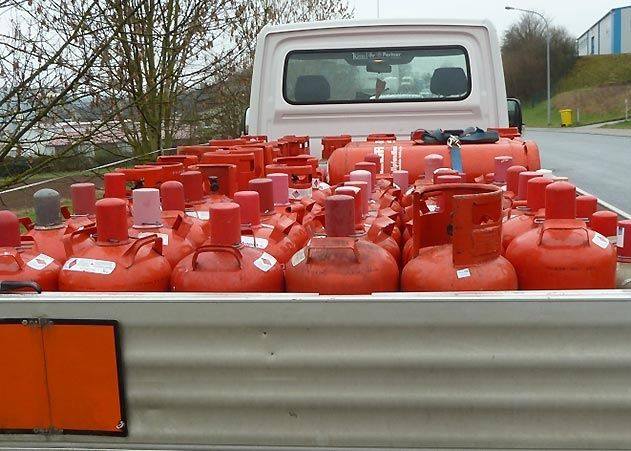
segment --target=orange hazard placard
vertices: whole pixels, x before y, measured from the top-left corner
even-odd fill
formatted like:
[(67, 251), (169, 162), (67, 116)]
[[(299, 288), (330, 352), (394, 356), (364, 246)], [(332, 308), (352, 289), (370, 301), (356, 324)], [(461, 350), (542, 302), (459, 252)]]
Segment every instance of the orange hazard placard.
[[(118, 339), (118, 324), (114, 321), (70, 320), (44, 319), (41, 323), (34, 319), (35, 326), (30, 326), (0, 323), (0, 345), (3, 350), (3, 370), (10, 367), (10, 371), (0, 371), (0, 433), (13, 431), (49, 433), (126, 435), (127, 431), (122, 384), (120, 350)], [(12, 391), (4, 387), (13, 387)]]
[(30, 323), (22, 324), (22, 320), (0, 320), (0, 357), (1, 361), (0, 372), (0, 429), (4, 432), (37, 432), (37, 430), (49, 428), (50, 423), (50, 417), (47, 399), (47, 394), (42, 337), (38, 323)]

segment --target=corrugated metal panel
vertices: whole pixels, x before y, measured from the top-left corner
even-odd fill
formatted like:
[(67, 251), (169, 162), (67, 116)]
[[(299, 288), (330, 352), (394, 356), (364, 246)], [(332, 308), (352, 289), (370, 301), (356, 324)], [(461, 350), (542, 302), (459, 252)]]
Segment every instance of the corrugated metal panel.
[(110, 444), (130, 448), (159, 444), (175, 447), (182, 445), (252, 445), (325, 447), (506, 448), (630, 448), (631, 436), (631, 292), (613, 292), (533, 293), (503, 293), (476, 296), (464, 294), (419, 295), (412, 299), (406, 294), (375, 296), (367, 299), (306, 297), (300, 301), (291, 295), (228, 297), (184, 295), (169, 303), (169, 295), (144, 294), (108, 295), (95, 302), (85, 295), (56, 296), (1, 296), (0, 318), (32, 317), (117, 319), (121, 322), (130, 436), (125, 439), (59, 436), (42, 437), (0, 436), (0, 445), (31, 444)]

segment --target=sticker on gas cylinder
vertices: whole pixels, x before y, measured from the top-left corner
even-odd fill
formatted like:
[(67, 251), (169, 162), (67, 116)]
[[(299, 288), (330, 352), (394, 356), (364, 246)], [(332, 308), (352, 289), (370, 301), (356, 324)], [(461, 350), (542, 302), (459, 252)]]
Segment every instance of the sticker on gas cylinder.
[(624, 246), (625, 232), (625, 228), (621, 226), (617, 226), (617, 241), (616, 243), (617, 247), (623, 248)]
[(255, 266), (259, 269), (264, 272), (268, 271), (276, 265), (277, 261), (273, 256), (265, 252), (257, 259), (253, 262), (254, 266)]
[(62, 269), (71, 271), (108, 275), (112, 273), (116, 267), (116, 263), (111, 261), (82, 258), (72, 258), (66, 261)]
[(162, 242), (163, 246), (167, 246), (169, 243), (169, 236), (166, 234), (162, 233), (143, 232), (139, 233), (138, 238), (144, 238), (148, 236), (155, 235), (156, 235), (162, 239)]
[(289, 188), (288, 192), (289, 196), (289, 198), (295, 200), (299, 200), (306, 197), (312, 197), (312, 189), (311, 187), (309, 188), (301, 189), (293, 188)]
[(242, 236), (241, 239), (241, 243), (246, 246), (249, 247), (254, 248), (265, 249), (267, 248), (269, 243), (267, 239), (263, 238), (256, 238), (253, 236)]
[(471, 276), (470, 270), (469, 268), (465, 268), (456, 271), (457, 278), (460, 279), (467, 278)]
[(314, 178), (312, 182), (312, 188), (315, 189), (321, 190), (325, 190), (330, 188), (330, 185), (324, 182), (320, 181), (320, 179), (316, 178)]
[(202, 220), (209, 220), (210, 215), (209, 211), (187, 211), (186, 213), (188, 216), (196, 218)]
[(51, 257), (45, 254), (41, 253), (35, 257), (25, 264), (31, 268), (39, 271), (45, 268), (53, 262), (54, 262), (54, 258)]
[(592, 242), (602, 249), (607, 249), (610, 243), (608, 239), (601, 234), (597, 232), (595, 232), (595, 234), (592, 240)]
[(303, 262), (306, 258), (306, 255), (304, 247), (303, 249), (302, 249), (295, 253), (291, 259), (292, 266), (296, 266)]

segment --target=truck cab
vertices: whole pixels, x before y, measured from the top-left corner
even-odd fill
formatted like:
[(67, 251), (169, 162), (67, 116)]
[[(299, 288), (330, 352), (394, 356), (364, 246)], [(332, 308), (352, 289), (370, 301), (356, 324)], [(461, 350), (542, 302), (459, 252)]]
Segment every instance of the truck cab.
[[(493, 25), (487, 21), (453, 21), (448, 23), (419, 19), (314, 22), (265, 27), (258, 37), (251, 90), (251, 101), (246, 123), (248, 133), (281, 136), (291, 134), (310, 136), (312, 153), (317, 154), (322, 136), (345, 133), (359, 139), (377, 131), (392, 132), (401, 137), (409, 137), (410, 131), (419, 128), (461, 130), (471, 126), (483, 128), (510, 126), (500, 49)], [(518, 103), (513, 102), (510, 111), (520, 108)]]

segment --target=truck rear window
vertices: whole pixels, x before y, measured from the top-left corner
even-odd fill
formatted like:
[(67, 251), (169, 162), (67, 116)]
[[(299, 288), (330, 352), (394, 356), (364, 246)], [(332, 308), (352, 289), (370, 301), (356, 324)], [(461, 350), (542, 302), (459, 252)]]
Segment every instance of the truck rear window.
[(292, 51), (286, 56), (283, 83), (283, 94), (286, 101), (291, 104), (362, 103), (382, 102), (451, 101), (462, 100), (469, 95), (471, 87), (468, 55), (462, 46), (446, 46), (445, 47), (379, 48), (340, 50), (322, 50)]

